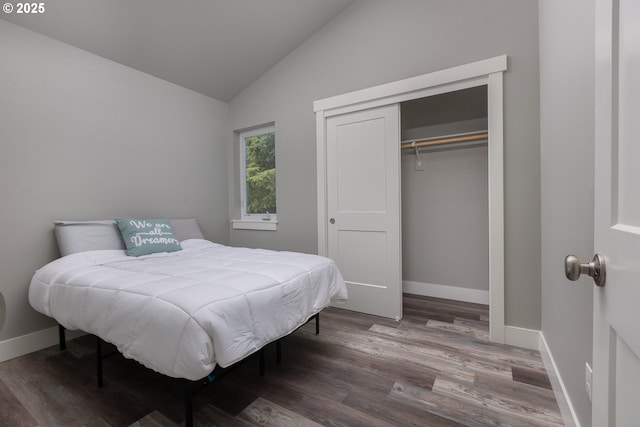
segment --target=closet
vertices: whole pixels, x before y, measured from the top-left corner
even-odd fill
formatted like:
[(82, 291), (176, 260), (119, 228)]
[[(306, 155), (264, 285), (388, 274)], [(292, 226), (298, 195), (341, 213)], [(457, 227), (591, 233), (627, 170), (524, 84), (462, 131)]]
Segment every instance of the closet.
[(402, 291), (490, 304), (490, 340), (505, 343), (504, 305), (503, 73), (508, 68), (505, 55), (315, 101), (317, 154), (318, 253), (335, 260), (347, 282), (349, 301), (335, 305), (352, 310), (398, 319), (402, 318)]
[(489, 303), (489, 252), (488, 185), (488, 149), (487, 86), (480, 86), (400, 103), (401, 125), (401, 178), (402, 280), (403, 292), (487, 304)]

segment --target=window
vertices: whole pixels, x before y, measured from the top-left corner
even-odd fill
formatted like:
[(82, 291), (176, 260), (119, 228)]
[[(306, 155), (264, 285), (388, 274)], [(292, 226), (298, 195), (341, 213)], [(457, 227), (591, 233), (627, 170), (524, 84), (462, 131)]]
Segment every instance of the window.
[[(241, 222), (262, 222), (275, 224), (277, 211), (276, 202), (276, 173), (275, 150), (275, 126), (266, 126), (255, 129), (244, 131), (239, 134), (241, 199)], [(251, 227), (237, 226), (234, 222), (234, 228), (276, 229), (273, 227)]]

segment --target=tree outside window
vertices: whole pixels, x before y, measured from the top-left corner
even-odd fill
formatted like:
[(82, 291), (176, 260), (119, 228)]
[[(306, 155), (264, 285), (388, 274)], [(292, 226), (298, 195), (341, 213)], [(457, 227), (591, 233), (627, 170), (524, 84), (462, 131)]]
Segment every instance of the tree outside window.
[(243, 216), (252, 216), (257, 215), (265, 219), (275, 220), (276, 202), (275, 128), (270, 126), (241, 133), (240, 138), (241, 145), (242, 187), (242, 196)]

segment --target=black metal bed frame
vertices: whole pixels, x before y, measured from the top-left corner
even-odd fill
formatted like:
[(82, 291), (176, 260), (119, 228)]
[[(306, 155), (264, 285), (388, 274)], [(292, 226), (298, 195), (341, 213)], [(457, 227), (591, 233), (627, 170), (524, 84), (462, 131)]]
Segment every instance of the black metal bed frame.
[[(193, 427), (193, 397), (206, 386), (223, 377), (235, 367), (243, 361), (257, 353), (259, 361), (259, 375), (264, 377), (265, 371), (265, 346), (253, 353), (238, 363), (227, 368), (220, 368), (220, 373), (215, 373), (218, 368), (218, 366), (206, 377), (200, 380), (193, 381), (186, 379), (182, 379), (183, 382), (185, 411), (185, 427)], [(104, 385), (103, 378), (103, 360), (114, 355), (120, 353), (116, 350), (103, 355), (102, 343), (103, 341), (100, 337), (96, 336), (96, 365), (97, 385), (100, 389)], [(62, 325), (58, 324), (59, 340), (59, 347), (61, 351), (66, 350), (66, 344), (65, 329)], [(282, 357), (281, 342), (282, 338), (275, 340), (276, 348), (276, 363), (281, 363)], [(315, 319), (316, 336), (319, 334), (319, 312), (307, 319), (305, 324), (314, 319)]]

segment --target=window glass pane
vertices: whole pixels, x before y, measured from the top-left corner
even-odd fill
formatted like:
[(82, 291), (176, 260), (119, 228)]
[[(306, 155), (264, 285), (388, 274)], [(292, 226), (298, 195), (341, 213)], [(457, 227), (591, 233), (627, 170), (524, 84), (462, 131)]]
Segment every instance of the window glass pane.
[(245, 198), (246, 214), (276, 214), (276, 192), (275, 188), (276, 178), (275, 153), (275, 132), (269, 132), (256, 135), (244, 137), (245, 161), (245, 180), (246, 184), (245, 193)]

